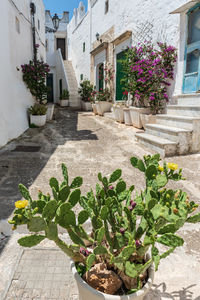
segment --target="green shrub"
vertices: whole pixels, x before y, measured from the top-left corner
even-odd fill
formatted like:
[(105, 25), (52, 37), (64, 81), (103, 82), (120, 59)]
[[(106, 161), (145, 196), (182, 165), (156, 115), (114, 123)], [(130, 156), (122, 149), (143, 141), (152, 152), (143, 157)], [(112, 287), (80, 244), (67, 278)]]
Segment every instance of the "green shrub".
[(68, 90), (66, 89), (65, 88), (62, 92), (62, 94), (60, 96), (60, 100), (68, 100), (70, 95)]
[(29, 108), (29, 114), (34, 115), (45, 115), (47, 111), (47, 106), (44, 106), (46, 105), (35, 103), (37, 104), (35, 104)]

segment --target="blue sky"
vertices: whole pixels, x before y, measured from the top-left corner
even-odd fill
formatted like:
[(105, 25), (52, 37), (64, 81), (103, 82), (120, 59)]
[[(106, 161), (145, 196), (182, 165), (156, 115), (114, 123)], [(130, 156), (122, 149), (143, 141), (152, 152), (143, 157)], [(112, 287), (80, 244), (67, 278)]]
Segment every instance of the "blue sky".
[[(69, 11), (70, 13), (70, 20), (73, 14), (73, 9), (78, 7), (80, 0), (43, 0), (45, 5), (45, 9), (51, 11), (51, 14), (57, 13), (58, 14), (62, 14), (63, 11)], [(82, 0), (85, 6), (87, 7), (87, 0)]]

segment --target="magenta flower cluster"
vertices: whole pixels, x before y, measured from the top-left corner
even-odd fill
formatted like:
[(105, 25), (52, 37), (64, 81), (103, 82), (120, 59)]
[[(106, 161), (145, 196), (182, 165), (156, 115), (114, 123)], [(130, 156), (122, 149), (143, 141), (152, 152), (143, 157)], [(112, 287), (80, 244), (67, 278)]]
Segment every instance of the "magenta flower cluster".
[(126, 53), (126, 59), (123, 64), (125, 76), (122, 83), (125, 83), (124, 89), (126, 89), (132, 96), (135, 102), (135, 106), (150, 106), (153, 113), (157, 113), (165, 104), (168, 99), (167, 91), (167, 87), (170, 86), (170, 82), (174, 77), (174, 65), (176, 61), (177, 57), (176, 50), (173, 46), (168, 46), (164, 43), (159, 43), (155, 46), (148, 42), (143, 45), (139, 44), (136, 46), (129, 48)]
[(47, 75), (50, 71), (49, 65), (41, 61), (37, 61), (35, 62), (31, 61), (27, 64), (21, 65), (21, 67), (23, 75), (23, 79), (32, 94), (36, 99), (37, 102), (41, 103), (46, 99), (48, 90), (46, 85), (46, 81)]

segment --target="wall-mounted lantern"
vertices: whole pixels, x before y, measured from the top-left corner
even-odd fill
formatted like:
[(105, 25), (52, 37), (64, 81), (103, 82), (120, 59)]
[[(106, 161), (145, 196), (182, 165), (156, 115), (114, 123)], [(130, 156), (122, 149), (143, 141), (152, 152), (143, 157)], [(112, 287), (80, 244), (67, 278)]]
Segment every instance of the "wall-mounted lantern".
[(60, 20), (57, 14), (55, 12), (55, 14), (52, 19), (53, 25), (55, 30), (57, 31), (59, 27)]

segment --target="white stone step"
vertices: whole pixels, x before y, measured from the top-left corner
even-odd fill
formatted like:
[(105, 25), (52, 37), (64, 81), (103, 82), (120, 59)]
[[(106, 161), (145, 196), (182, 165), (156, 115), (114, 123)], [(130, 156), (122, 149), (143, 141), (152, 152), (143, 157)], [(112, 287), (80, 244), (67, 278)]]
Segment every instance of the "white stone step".
[(156, 118), (157, 124), (181, 128), (188, 130), (193, 130), (198, 123), (199, 125), (200, 120), (200, 116), (199, 118), (195, 117), (183, 116), (179, 116), (164, 114), (160, 114), (162, 115), (157, 115)]
[(200, 117), (200, 104), (199, 106), (193, 105), (168, 105), (167, 108), (167, 114), (171, 115), (184, 116)]
[(193, 94), (185, 94), (175, 95), (173, 96), (173, 100), (177, 102), (178, 105), (200, 105), (200, 93), (195, 93)]
[(179, 143), (178, 144), (178, 154), (186, 154), (190, 151), (190, 147), (192, 140), (192, 131), (175, 127), (168, 126), (159, 124), (147, 124), (146, 127), (146, 133), (157, 136), (157, 137), (167, 139), (171, 141)]
[(138, 141), (145, 146), (154, 151), (158, 153), (163, 157), (168, 156), (173, 156), (177, 154), (177, 147), (178, 143), (176, 142), (171, 141), (167, 139), (161, 138), (157, 138), (159, 137), (146, 133), (136, 133), (135, 136)]

